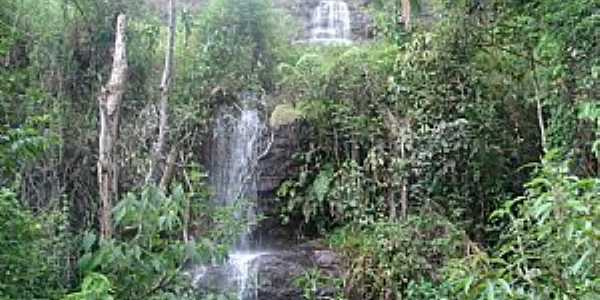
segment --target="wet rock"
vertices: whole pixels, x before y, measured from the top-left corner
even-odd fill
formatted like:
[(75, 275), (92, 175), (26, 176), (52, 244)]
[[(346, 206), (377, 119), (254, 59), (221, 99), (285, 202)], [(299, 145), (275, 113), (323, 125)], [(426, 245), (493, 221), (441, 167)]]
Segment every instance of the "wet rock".
[(192, 284), (200, 295), (219, 294), (228, 294), (236, 292), (236, 288), (231, 279), (231, 267), (227, 265), (222, 266), (198, 266), (189, 271), (192, 280)]
[(341, 260), (337, 253), (331, 250), (317, 250), (313, 252), (313, 260), (318, 268), (326, 275), (330, 277), (339, 278), (342, 274), (340, 273), (341, 267)]
[(275, 300), (283, 300), (302, 299), (302, 290), (293, 283), (297, 278), (303, 275), (307, 270), (313, 266), (308, 255), (302, 252), (285, 251), (262, 256), (253, 263), (256, 265), (258, 278), (257, 295), (258, 300), (266, 299)]
[[(303, 291), (296, 283), (297, 279), (305, 275), (306, 272), (316, 269), (320, 271), (322, 275), (334, 278), (340, 278), (341, 274), (341, 267), (339, 258), (337, 254), (331, 250), (321, 250), (311, 249), (301, 246), (297, 248), (287, 251), (276, 252), (259, 257), (254, 263), (257, 271), (258, 280), (257, 293), (257, 300), (289, 300), (302, 299)], [(336, 287), (330, 286), (323, 286), (317, 291), (316, 296), (320, 297), (333, 296), (336, 292)]]
[[(290, 113), (286, 113), (286, 118), (273, 116), (272, 118), (278, 121), (270, 121), (277, 125), (270, 128), (271, 136), (265, 137), (270, 144), (269, 151), (259, 159), (259, 175), (257, 181), (257, 190), (260, 195), (267, 195), (274, 196), (279, 185), (286, 179), (296, 174), (298, 170), (298, 165), (293, 156), (302, 150), (302, 144), (307, 132), (307, 125), (297, 117), (289, 117)], [(280, 110), (274, 112), (282, 111)]]
[(269, 151), (259, 159), (256, 183), (258, 197), (257, 206), (257, 212), (264, 217), (255, 230), (253, 240), (257, 241), (260, 246), (270, 248), (284, 248), (288, 245), (297, 243), (297, 239), (301, 227), (298, 222), (290, 222), (284, 225), (280, 216), (280, 209), (286, 203), (277, 197), (277, 190), (284, 181), (295, 177), (299, 171), (299, 162), (294, 158), (296, 154), (306, 150), (306, 139), (309, 133), (309, 126), (295, 114), (279, 108), (278, 114), (271, 117), (270, 135), (264, 138), (270, 141)]
[[(235, 260), (236, 254), (232, 255), (232, 260), (227, 264), (219, 266), (198, 266), (188, 271), (198, 294), (202, 296), (212, 295), (232, 295), (247, 300), (301, 300), (304, 292), (302, 288), (297, 285), (297, 280), (310, 271), (318, 270), (323, 277), (340, 279), (342, 275), (342, 267), (339, 255), (332, 250), (325, 247), (318, 241), (312, 241), (280, 251), (261, 252), (254, 252), (243, 256), (242, 264)], [(334, 295), (337, 291), (335, 286), (326, 286), (319, 286), (316, 296), (325, 299)]]

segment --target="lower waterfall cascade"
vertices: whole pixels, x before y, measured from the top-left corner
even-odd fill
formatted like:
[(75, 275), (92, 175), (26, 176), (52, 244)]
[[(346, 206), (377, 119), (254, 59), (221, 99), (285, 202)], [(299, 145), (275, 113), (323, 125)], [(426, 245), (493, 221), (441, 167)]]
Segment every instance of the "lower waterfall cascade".
[[(240, 105), (222, 106), (215, 121), (213, 143), (211, 151), (212, 161), (210, 169), (210, 181), (215, 191), (214, 200), (217, 205), (234, 205), (240, 201), (249, 202), (242, 205), (236, 213), (238, 218), (247, 220), (247, 227), (241, 234), (238, 241), (230, 255), (225, 269), (227, 280), (227, 290), (231, 293), (233, 289), (239, 300), (249, 300), (256, 299), (256, 279), (255, 268), (252, 263), (257, 258), (264, 254), (250, 239), (252, 229), (250, 224), (256, 223), (256, 215), (254, 204), (257, 198), (256, 184), (258, 156), (260, 152), (266, 150), (261, 148), (262, 140), (267, 128), (261, 117), (258, 107), (260, 104), (259, 97), (251, 93), (243, 93), (240, 97)], [(197, 281), (206, 275), (204, 271), (195, 276)]]

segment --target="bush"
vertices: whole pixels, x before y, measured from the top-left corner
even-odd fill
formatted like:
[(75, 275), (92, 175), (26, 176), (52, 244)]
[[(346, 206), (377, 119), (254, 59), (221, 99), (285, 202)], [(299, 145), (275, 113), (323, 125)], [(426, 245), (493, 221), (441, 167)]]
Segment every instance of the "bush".
[(60, 253), (52, 252), (53, 245), (50, 245), (56, 224), (49, 222), (43, 222), (44, 218), (35, 217), (18, 202), (16, 194), (7, 189), (0, 189), (0, 299), (29, 299), (54, 298), (62, 292), (64, 288), (61, 275), (65, 273), (64, 264), (58, 263)]
[(600, 295), (600, 232), (597, 227), (600, 220), (600, 178), (578, 178), (569, 174), (568, 162), (561, 159), (555, 151), (548, 154), (539, 168), (537, 176), (526, 185), (527, 191), (525, 196), (506, 202), (505, 206), (494, 213), (495, 218), (503, 217), (510, 219), (510, 226), (503, 236), (503, 241), (498, 249), (492, 255), (479, 251), (463, 260), (453, 261), (447, 270), (448, 279), (452, 286), (454, 294), (459, 299), (507, 299), (598, 299)]
[[(89, 233), (84, 237), (82, 245), (83, 255), (79, 262), (81, 272), (85, 279), (80, 292), (69, 295), (66, 299), (111, 299), (112, 295), (116, 299), (182, 299), (193, 294), (189, 278), (186, 277), (184, 268), (189, 263), (204, 263), (225, 259), (229, 247), (237, 236), (238, 231), (229, 227), (237, 225), (233, 220), (233, 210), (227, 208), (214, 212), (212, 231), (208, 231), (197, 241), (185, 241), (181, 238), (186, 227), (184, 216), (188, 202), (202, 200), (192, 198), (196, 195), (184, 193), (182, 186), (175, 187), (169, 196), (156, 187), (145, 187), (139, 194), (130, 193), (114, 208), (114, 223), (119, 236), (106, 240), (98, 239), (95, 234)], [(93, 298), (98, 294), (104, 295), (99, 298)]]
[(453, 225), (440, 216), (432, 214), (427, 216), (410, 216), (404, 221), (396, 223), (389, 223), (381, 222), (360, 228), (348, 226), (340, 229), (330, 236), (329, 240), (333, 247), (339, 250), (345, 257), (349, 258), (347, 268), (349, 272), (345, 280), (345, 288), (351, 299), (402, 299), (406, 297), (410, 287), (413, 294), (417, 291), (413, 286), (420, 282), (440, 283), (443, 276), (437, 271), (444, 267), (451, 258), (457, 258), (462, 256), (464, 252), (463, 247), (464, 234), (454, 228)]

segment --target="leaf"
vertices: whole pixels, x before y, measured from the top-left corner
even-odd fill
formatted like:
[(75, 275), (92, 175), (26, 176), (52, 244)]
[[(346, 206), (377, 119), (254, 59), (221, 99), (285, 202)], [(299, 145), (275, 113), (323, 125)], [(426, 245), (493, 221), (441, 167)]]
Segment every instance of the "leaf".
[(312, 185), (312, 190), (318, 202), (323, 202), (329, 192), (329, 186), (333, 178), (333, 172), (331, 168), (327, 168), (320, 172), (315, 180)]
[(181, 184), (178, 184), (173, 191), (172, 194), (171, 199), (172, 197), (173, 201), (182, 206), (185, 201), (186, 197), (185, 193)]
[(487, 295), (487, 299), (490, 300), (494, 300), (495, 298), (495, 286), (493, 282), (489, 281), (487, 281), (487, 289), (486, 287)]
[(550, 188), (552, 185), (550, 181), (548, 179), (544, 178), (539, 178), (539, 177), (534, 179), (525, 185), (529, 188), (543, 187)]
[(82, 250), (85, 252), (90, 252), (92, 247), (96, 241), (97, 237), (95, 233), (91, 232), (87, 232), (84, 236), (82, 242)]
[(536, 219), (540, 219), (541, 216), (545, 216), (542, 219), (542, 220), (546, 218), (545, 217), (549, 212), (552, 207), (552, 203), (550, 202), (546, 202), (534, 208), (534, 214), (533, 214)]
[(588, 256), (592, 254), (593, 250), (592, 249), (588, 249), (576, 263), (572, 266), (571, 266), (570, 270), (573, 275), (575, 275), (578, 273)]
[(84, 274), (91, 272), (95, 267), (95, 266), (92, 259), (93, 258), (91, 253), (86, 253), (79, 259), (79, 263), (78, 261), (80, 271)]
[(464, 291), (465, 295), (468, 295), (471, 287), (471, 285), (474, 279), (472, 276), (469, 276), (466, 281), (464, 285)]
[(513, 296), (512, 289), (511, 290), (510, 286), (507, 281), (503, 279), (499, 279), (498, 281), (503, 289), (504, 289), (507, 294), (512, 297)]

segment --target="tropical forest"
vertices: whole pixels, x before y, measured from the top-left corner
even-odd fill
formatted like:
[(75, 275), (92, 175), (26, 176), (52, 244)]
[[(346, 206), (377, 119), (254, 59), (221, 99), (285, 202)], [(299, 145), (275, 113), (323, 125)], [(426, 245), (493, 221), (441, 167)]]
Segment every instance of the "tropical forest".
[(0, 300), (573, 300), (600, 300), (600, 0), (0, 0)]

